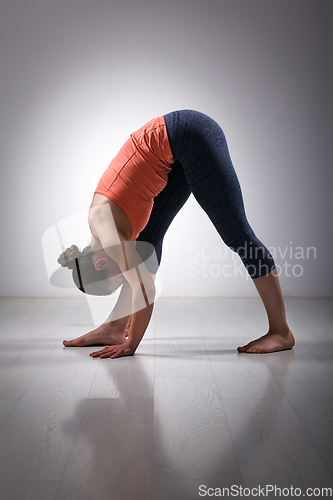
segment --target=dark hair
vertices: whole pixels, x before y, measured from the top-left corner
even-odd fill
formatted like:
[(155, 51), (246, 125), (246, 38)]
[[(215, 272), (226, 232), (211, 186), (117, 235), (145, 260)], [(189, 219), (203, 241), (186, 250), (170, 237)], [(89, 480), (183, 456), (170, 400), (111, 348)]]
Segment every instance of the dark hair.
[(58, 258), (58, 262), (62, 267), (66, 267), (72, 270), (72, 277), (74, 282), (78, 289), (85, 293), (92, 295), (108, 295), (112, 293), (110, 290), (110, 284), (106, 281), (108, 277), (103, 269), (98, 271), (93, 264), (91, 248), (90, 246), (85, 247), (81, 252), (76, 245), (73, 245), (65, 250)]

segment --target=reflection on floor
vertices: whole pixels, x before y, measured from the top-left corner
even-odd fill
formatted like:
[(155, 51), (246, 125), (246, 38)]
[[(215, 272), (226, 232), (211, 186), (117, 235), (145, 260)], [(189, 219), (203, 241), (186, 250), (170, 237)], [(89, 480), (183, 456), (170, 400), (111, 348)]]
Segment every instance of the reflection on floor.
[(278, 488), (300, 488), (303, 494), (307, 488), (333, 487), (332, 432), (332, 345), (332, 299), (286, 299), (288, 320), (298, 343), (293, 350), (264, 355), (237, 354), (236, 347), (266, 332), (266, 318), (259, 299), (192, 298), (158, 299), (149, 328), (135, 356), (116, 360), (89, 358), (92, 348), (63, 348), (61, 341), (80, 335), (93, 327), (86, 299), (4, 299), (0, 300), (1, 337), (0, 342), (1, 390), (0, 422), (1, 436), (0, 459), (0, 499), (49, 500), (183, 500), (200, 498), (224, 488), (239, 494), (242, 489), (270, 486)]

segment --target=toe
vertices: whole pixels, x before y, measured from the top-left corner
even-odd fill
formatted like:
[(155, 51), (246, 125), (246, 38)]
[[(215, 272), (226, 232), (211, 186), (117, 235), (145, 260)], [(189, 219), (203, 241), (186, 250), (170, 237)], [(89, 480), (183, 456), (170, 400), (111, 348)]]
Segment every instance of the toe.
[(75, 341), (68, 341), (64, 340), (63, 343), (64, 346), (68, 347), (75, 346)]

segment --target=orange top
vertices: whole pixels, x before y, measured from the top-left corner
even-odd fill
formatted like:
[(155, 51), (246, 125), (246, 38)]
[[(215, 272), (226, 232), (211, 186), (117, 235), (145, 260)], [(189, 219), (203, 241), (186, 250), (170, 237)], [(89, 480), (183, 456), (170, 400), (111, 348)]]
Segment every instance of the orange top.
[(129, 219), (132, 231), (130, 240), (135, 240), (148, 222), (153, 206), (154, 198), (165, 186), (167, 182), (167, 176), (173, 162), (164, 117), (160, 116), (151, 120), (138, 130), (134, 132), (122, 147), (102, 176), (95, 191), (96, 194), (100, 194), (110, 199), (120, 207)]

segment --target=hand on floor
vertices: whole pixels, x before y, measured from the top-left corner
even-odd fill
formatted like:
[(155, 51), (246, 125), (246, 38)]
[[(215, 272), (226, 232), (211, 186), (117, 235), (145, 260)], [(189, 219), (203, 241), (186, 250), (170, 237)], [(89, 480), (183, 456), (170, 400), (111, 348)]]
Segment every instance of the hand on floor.
[(131, 348), (125, 343), (123, 343), (123, 344), (110, 346), (106, 346), (104, 349), (90, 353), (90, 356), (95, 357), (105, 358), (109, 358), (113, 359), (118, 357), (129, 356), (134, 354), (134, 350)]

